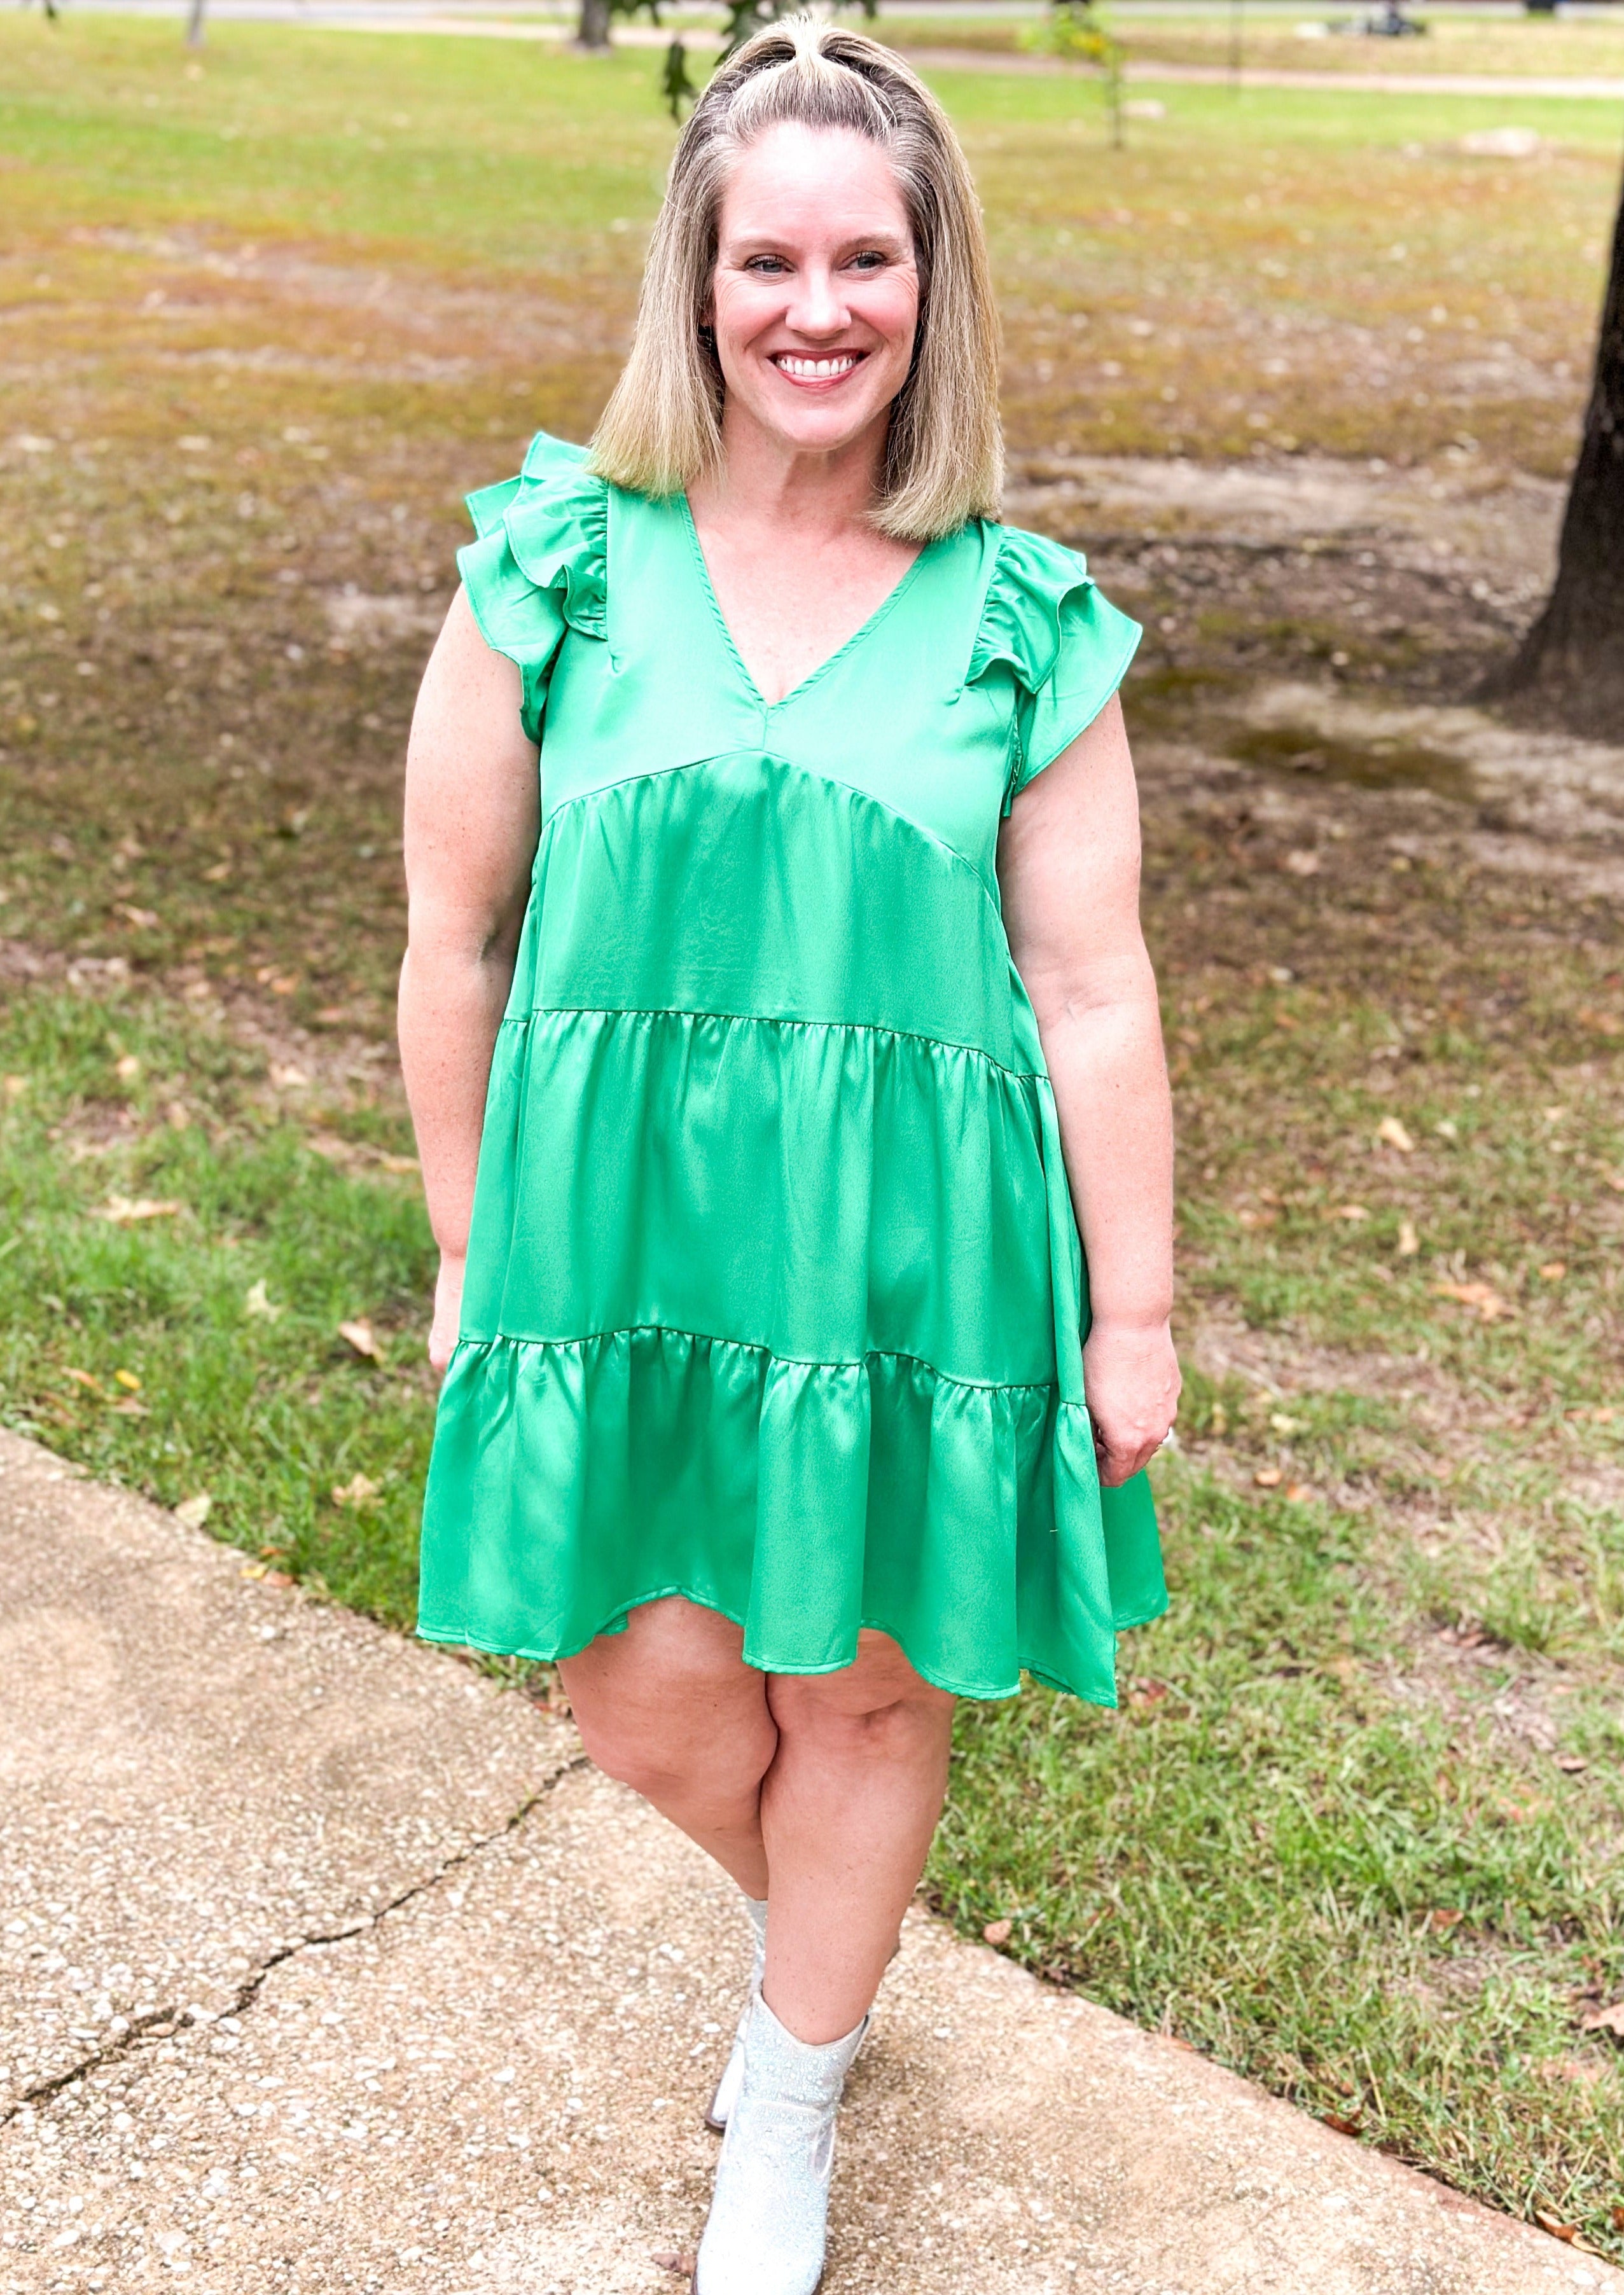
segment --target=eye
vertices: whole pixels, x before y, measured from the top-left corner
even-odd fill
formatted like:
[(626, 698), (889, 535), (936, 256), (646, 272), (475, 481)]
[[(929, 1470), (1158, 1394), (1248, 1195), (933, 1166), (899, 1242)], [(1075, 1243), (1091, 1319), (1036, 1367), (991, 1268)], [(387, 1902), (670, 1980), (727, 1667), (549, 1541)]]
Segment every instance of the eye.
[(782, 257), (773, 254), (762, 254), (748, 259), (743, 267), (747, 272), (763, 276), (777, 276), (788, 272), (789, 267)]
[(852, 267), (864, 272), (874, 271), (885, 267), (888, 259), (883, 251), (873, 249), (861, 250), (850, 258)]

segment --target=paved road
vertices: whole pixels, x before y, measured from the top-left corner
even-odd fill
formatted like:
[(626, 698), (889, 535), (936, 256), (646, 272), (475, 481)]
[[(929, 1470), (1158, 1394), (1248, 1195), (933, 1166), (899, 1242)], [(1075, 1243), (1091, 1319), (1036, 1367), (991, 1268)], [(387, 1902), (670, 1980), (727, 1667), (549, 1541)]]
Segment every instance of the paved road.
[[(561, 44), (573, 37), (573, 18), (519, 19), (506, 14), (498, 1), (483, 13), (442, 5), (390, 4), (390, 0), (209, 0), (209, 21), (265, 21), (379, 34), (409, 33)], [(1248, 69), (1240, 75), (1241, 86), (1310, 91), (1501, 97), (1509, 104), (1538, 98), (1624, 101), (1624, 78), (1571, 76), (1521, 77), (1481, 74)], [(1092, 77), (1089, 69), (1041, 54), (943, 47), (907, 47), (908, 60), (922, 69), (959, 69), (1002, 74)], [(1147, 62), (1129, 64), (1126, 78), (1147, 84), (1230, 85), (1234, 77), (1225, 67)], [(176, 0), (69, 0), (75, 12), (110, 12), (184, 20)], [(616, 45), (664, 49), (673, 36), (673, 28), (623, 23), (615, 29)], [(682, 38), (699, 52), (719, 44), (714, 30), (683, 27)]]
[[(731, 1889), (677, 1834), (585, 1765), (569, 1727), (436, 1653), (249, 1574), (242, 1556), (0, 1433), (0, 2295), (179, 2287), (201, 2294), (658, 2295), (700, 2229), (714, 2149), (699, 2119), (747, 1962)], [(845, 2114), (828, 2295), (1624, 2295), (1624, 2275), (1453, 2195), (1082, 2000), (1056, 1994), (921, 1914), (911, 1916)]]

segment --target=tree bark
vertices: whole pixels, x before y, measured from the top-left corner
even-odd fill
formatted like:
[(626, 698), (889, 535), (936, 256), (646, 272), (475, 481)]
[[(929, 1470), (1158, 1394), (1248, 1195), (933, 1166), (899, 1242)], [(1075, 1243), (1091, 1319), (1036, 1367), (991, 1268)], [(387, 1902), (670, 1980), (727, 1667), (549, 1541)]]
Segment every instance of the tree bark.
[(1622, 199), (1613, 237), (1609, 282), (1603, 311), (1593, 388), (1562, 531), (1557, 575), (1551, 596), (1498, 686), (1502, 693), (1538, 692), (1563, 721), (1582, 731), (1624, 740), (1624, 205)]
[(582, 49), (600, 51), (610, 47), (611, 0), (581, 0), (576, 45)]
[(203, 45), (206, 0), (191, 0), (185, 43), (190, 46), (200, 46)]

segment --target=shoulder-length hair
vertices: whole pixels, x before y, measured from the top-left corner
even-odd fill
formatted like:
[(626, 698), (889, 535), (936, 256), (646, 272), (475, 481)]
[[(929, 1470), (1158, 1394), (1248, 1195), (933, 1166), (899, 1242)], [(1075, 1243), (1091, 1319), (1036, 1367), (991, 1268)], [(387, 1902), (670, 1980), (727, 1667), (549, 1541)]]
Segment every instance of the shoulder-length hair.
[(623, 487), (655, 496), (673, 494), (717, 468), (722, 454), (722, 379), (715, 354), (700, 332), (716, 265), (720, 200), (737, 156), (766, 130), (783, 122), (855, 132), (886, 152), (910, 217), (921, 294), (911, 372), (894, 402), (874, 524), (898, 539), (926, 541), (953, 532), (970, 517), (996, 515), (1003, 470), (998, 400), (999, 333), (982, 215), (967, 160), (944, 110), (921, 80), (892, 52), (864, 35), (796, 15), (759, 32), (714, 73), (680, 135), (651, 241), (630, 354), (593, 437), (590, 469)]

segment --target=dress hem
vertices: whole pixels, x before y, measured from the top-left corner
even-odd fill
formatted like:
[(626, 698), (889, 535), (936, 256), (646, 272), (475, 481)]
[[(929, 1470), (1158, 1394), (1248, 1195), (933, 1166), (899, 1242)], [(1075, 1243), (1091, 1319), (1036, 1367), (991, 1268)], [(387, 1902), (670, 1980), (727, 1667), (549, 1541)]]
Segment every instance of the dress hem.
[[(715, 1600), (706, 1598), (681, 1585), (658, 1588), (632, 1597), (610, 1613), (592, 1632), (569, 1648), (518, 1647), (482, 1639), (464, 1632), (418, 1624), (414, 1631), (418, 1639), (435, 1646), (471, 1648), (484, 1654), (512, 1657), (533, 1662), (557, 1662), (578, 1655), (595, 1640), (622, 1624), (632, 1611), (651, 1602), (679, 1597), (744, 1629), (746, 1621)], [(936, 1671), (921, 1665), (910, 1653), (902, 1638), (883, 1620), (863, 1617), (859, 1626), (887, 1634), (921, 1678), (947, 1694), (977, 1702), (1000, 1702), (1019, 1695), (1023, 1683), (972, 1687), (942, 1678)], [(851, 1656), (826, 1665), (788, 1666), (763, 1664), (746, 1653), (744, 1662), (755, 1670), (798, 1678), (816, 1678), (845, 1670), (856, 1661), (855, 1648)], [(1107, 1710), (1115, 1710), (1120, 1701), (1077, 1687), (1032, 1666), (1020, 1670), (1047, 1687)]]

